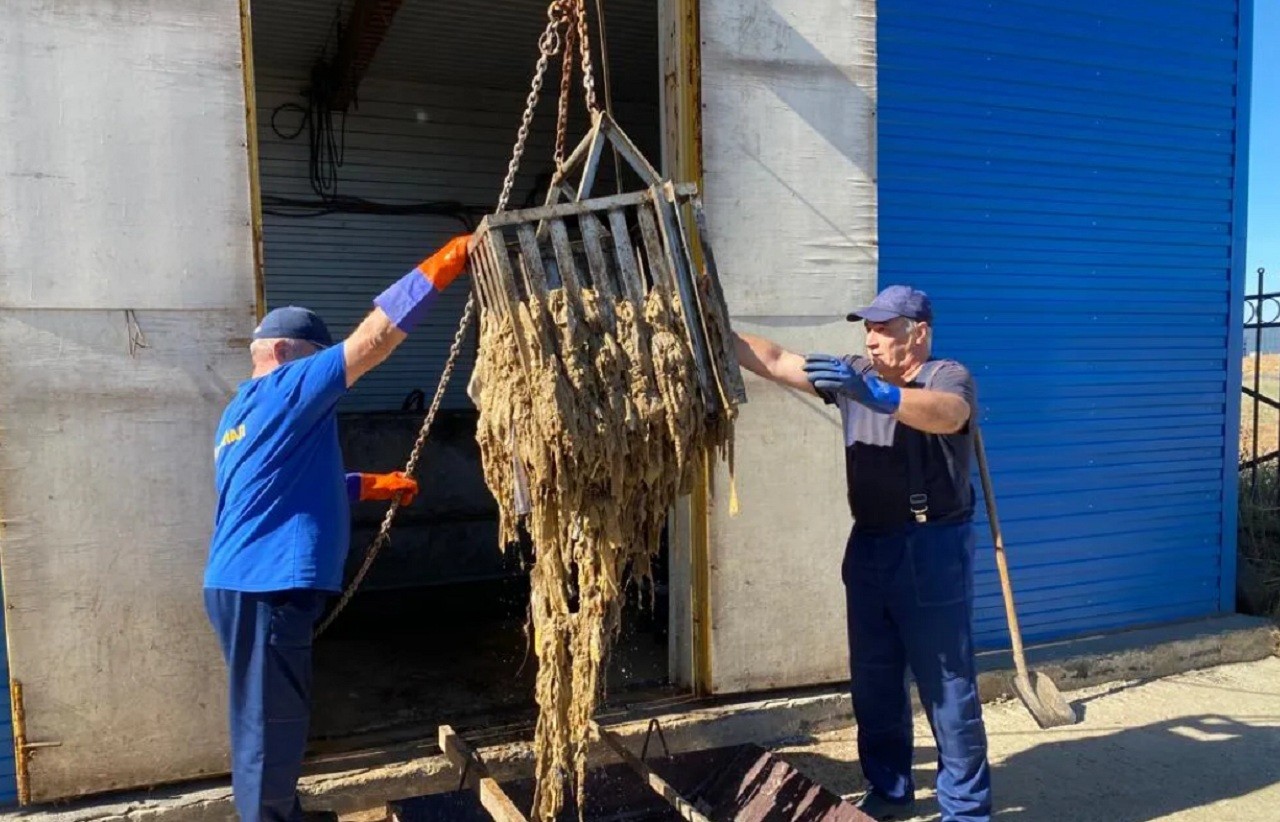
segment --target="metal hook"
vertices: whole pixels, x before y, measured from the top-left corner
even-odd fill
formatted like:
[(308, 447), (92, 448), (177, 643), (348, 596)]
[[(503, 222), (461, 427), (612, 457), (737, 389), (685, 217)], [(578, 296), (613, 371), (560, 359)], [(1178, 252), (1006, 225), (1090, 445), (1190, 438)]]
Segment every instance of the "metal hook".
[(652, 733), (656, 728), (663, 750), (664, 758), (670, 758), (670, 753), (660, 721), (655, 717), (650, 720), (646, 733), (645, 739), (640, 757), (641, 761), (645, 760)]

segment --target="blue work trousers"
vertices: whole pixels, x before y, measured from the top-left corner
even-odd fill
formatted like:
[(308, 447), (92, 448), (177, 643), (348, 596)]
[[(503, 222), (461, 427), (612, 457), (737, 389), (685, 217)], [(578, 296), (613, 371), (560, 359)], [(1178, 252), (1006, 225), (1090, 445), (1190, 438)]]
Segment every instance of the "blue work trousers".
[(206, 611), (218, 636), (228, 666), (230, 730), (234, 800), (241, 822), (295, 822), (302, 818), (296, 790), (308, 738), (312, 674), (312, 634), (327, 594), (313, 589), (258, 593), (205, 589)]
[(907, 673), (912, 673), (939, 752), (937, 792), (943, 822), (985, 822), (991, 818), (991, 790), (986, 736), (978, 694), (972, 636), (974, 539), (971, 523), (911, 525), (890, 533), (865, 534), (855, 529), (847, 545), (842, 570), (846, 591), (853, 701), (861, 766), (873, 791), (890, 801), (907, 801), (914, 795), (912, 714)]

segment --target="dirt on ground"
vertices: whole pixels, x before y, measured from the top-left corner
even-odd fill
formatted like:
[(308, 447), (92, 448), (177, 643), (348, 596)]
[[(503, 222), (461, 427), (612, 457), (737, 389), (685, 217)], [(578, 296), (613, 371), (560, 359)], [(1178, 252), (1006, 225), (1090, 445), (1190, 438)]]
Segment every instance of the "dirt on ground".
[[(1108, 822), (1280, 820), (1280, 658), (1272, 657), (1258, 662), (1225, 666), (1152, 681), (1118, 683), (1066, 694), (1084, 718), (1074, 727), (1040, 730), (1018, 701), (984, 705), (992, 766), (996, 819), (1032, 822)], [(842, 795), (858, 795), (866, 788), (858, 765), (854, 731), (849, 728), (777, 749), (794, 765)], [(917, 748), (916, 773), (921, 821), (941, 819), (931, 790), (936, 772), (936, 750), (926, 723), (919, 717), (916, 729)]]

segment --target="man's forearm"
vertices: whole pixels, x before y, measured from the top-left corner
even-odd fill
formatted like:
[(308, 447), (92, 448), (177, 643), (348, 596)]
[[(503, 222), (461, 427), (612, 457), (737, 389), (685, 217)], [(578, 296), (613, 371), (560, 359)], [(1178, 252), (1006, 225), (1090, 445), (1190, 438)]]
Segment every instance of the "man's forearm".
[(735, 350), (740, 365), (752, 373), (769, 380), (808, 393), (816, 393), (804, 373), (804, 358), (783, 348), (774, 342), (765, 338), (749, 334), (735, 333)]
[(895, 415), (898, 420), (914, 429), (933, 434), (953, 434), (963, 429), (971, 413), (970, 406), (962, 396), (953, 393), (919, 388), (902, 388), (901, 401)]
[(386, 360), (390, 355), (408, 336), (404, 331), (400, 330), (382, 308), (375, 307), (345, 341), (344, 357), (346, 366), (346, 377), (348, 387), (352, 386), (363, 375)]
[(766, 361), (772, 353), (774, 358), (781, 348), (771, 341), (749, 334), (735, 333), (735, 343), (736, 355), (740, 365), (756, 375), (769, 379), (773, 379)]

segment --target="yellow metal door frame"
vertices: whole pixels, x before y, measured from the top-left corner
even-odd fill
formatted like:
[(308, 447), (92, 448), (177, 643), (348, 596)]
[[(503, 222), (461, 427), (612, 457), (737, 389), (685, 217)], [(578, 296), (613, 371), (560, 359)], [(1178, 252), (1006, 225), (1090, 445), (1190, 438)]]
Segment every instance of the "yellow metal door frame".
[[(662, 171), (665, 176), (703, 186), (701, 97), (700, 0), (660, 0), (663, 99), (662, 124)], [(690, 657), (689, 683), (695, 695), (703, 697), (712, 691), (711, 645), (709, 497), (712, 466), (710, 454), (704, 454), (697, 467), (693, 490), (688, 499), (680, 502), (671, 520), (670, 538), (673, 554), (689, 558)], [(684, 592), (672, 589), (672, 596), (684, 596)]]
[(263, 245), (263, 228), (260, 183), (256, 82), (254, 69), (251, 0), (239, 0), (242, 44), (242, 67), (244, 82), (246, 128), (246, 148), (248, 156), (248, 167), (252, 240), (254, 259), (255, 310), (258, 321), (264, 316), (266, 302)]

